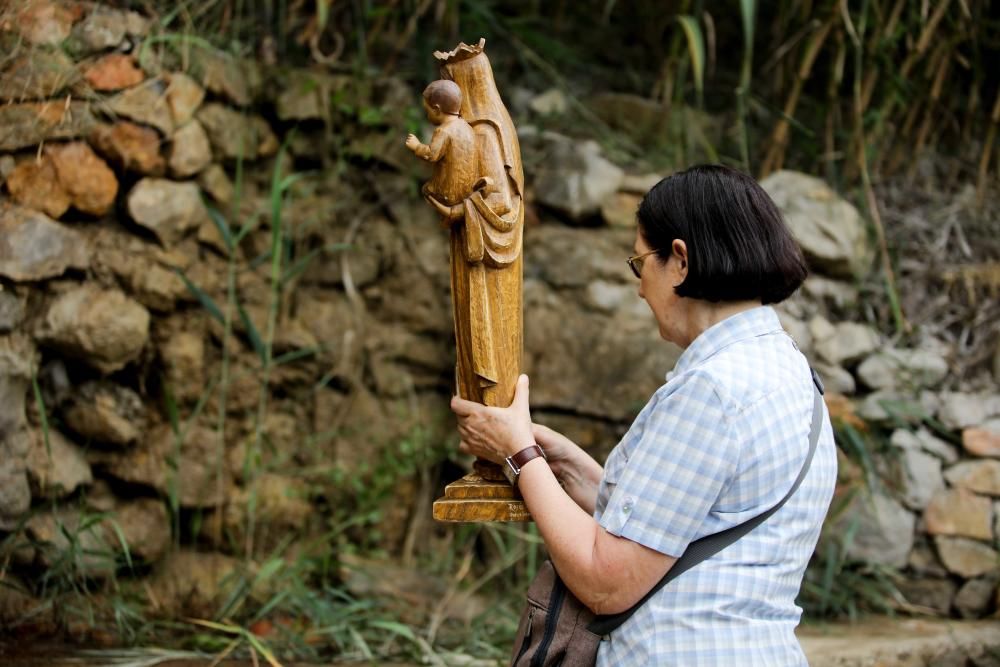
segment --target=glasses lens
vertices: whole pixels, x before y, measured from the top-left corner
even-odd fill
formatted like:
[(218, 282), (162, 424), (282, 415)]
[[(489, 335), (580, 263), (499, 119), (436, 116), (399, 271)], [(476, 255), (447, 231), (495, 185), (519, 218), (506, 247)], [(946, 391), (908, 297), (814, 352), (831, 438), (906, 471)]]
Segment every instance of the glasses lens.
[(628, 261), (629, 266), (636, 278), (641, 278), (642, 262), (642, 258), (630, 257)]

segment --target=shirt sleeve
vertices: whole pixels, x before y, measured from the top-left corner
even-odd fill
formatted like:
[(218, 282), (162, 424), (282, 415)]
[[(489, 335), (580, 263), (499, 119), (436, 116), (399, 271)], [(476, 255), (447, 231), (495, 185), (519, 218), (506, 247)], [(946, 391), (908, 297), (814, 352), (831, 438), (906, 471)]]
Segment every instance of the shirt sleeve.
[(614, 488), (599, 523), (611, 534), (626, 538), (673, 557), (680, 557), (691, 541), (700, 537), (703, 522), (738, 469), (740, 449), (731, 420), (711, 379), (699, 373), (678, 377), (677, 386), (664, 391), (649, 417), (641, 434), (626, 452), (627, 459), (617, 480), (607, 480)]

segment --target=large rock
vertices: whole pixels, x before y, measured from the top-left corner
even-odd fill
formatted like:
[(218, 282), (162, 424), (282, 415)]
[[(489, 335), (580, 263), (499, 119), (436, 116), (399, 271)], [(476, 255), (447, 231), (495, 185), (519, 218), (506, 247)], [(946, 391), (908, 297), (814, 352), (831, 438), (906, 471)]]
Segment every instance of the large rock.
[(187, 288), (177, 271), (190, 271), (197, 256), (197, 248), (193, 243), (168, 251), (161, 249), (156, 243), (147, 241), (120, 228), (103, 227), (97, 229), (91, 237), (94, 253), (94, 271), (100, 275), (113, 275), (125, 286), (127, 293), (148, 308), (162, 312), (173, 312), (178, 301), (192, 301), (196, 298)]
[[(397, 265), (397, 259), (404, 248), (404, 242), (398, 229), (386, 218), (377, 216), (364, 223), (354, 236), (349, 236), (347, 229), (338, 225), (325, 231), (324, 237), (330, 240), (327, 246), (303, 272), (303, 282), (339, 286), (349, 282), (357, 288), (366, 287), (381, 279), (380, 287), (387, 292), (396, 288), (395, 282), (411, 280), (410, 272)], [(336, 208), (336, 201), (327, 197), (305, 197), (295, 205), (289, 207), (287, 219), (292, 219), (311, 222), (317, 211), (321, 215)], [(413, 289), (406, 300), (415, 302), (430, 297), (437, 299), (437, 294), (419, 294)], [(439, 237), (422, 242), (446, 248), (446, 238)], [(335, 248), (335, 244), (347, 242), (353, 246), (349, 249)], [(419, 255), (413, 258), (420, 261)]]
[(1000, 393), (981, 393), (947, 392), (942, 395), (942, 405), (938, 417), (949, 429), (958, 430), (970, 427), (979, 427), (991, 417), (1000, 416)]
[(9, 456), (0, 444), (0, 454), (4, 455), (0, 460), (0, 530), (10, 530), (17, 526), (23, 514), (29, 510), (31, 502), (31, 494), (24, 463)]
[(65, 573), (76, 577), (101, 578), (110, 576), (115, 570), (117, 556), (114, 539), (108, 533), (107, 527), (103, 522), (90, 520), (79, 510), (61, 507), (49, 512), (34, 514), (27, 523), (26, 528), (28, 535), (37, 546), (37, 559), (42, 567), (51, 568), (58, 562)]
[(624, 228), (635, 231), (637, 224), (636, 212), (642, 200), (642, 196), (630, 192), (616, 191), (601, 201), (600, 212), (605, 223), (611, 226)]
[(970, 454), (974, 456), (1000, 458), (1000, 420), (994, 420), (988, 422), (981, 428), (967, 428), (962, 431), (962, 440), (963, 448)]
[[(533, 240), (525, 254), (525, 368), (533, 377), (532, 401), (537, 407), (571, 411), (576, 414), (615, 420), (629, 420), (664, 380), (664, 374), (673, 367), (680, 350), (662, 340), (647, 305), (638, 297), (637, 286), (624, 264), (635, 236), (625, 229), (617, 233), (544, 226), (532, 230)], [(603, 391), (590, 391), (592, 386), (603, 386)]]
[(877, 331), (868, 325), (852, 322), (842, 322), (835, 325), (828, 336), (818, 336), (814, 334), (814, 349), (820, 358), (833, 365), (842, 365), (854, 362), (870, 354), (880, 347), (880, 337)]
[(86, 269), (90, 262), (90, 251), (85, 238), (75, 231), (51, 220), (44, 214), (24, 208), (0, 203), (0, 276), (18, 282), (43, 280), (61, 275), (69, 268)]
[(198, 179), (199, 184), (204, 191), (218, 204), (225, 206), (229, 206), (232, 202), (235, 195), (235, 187), (222, 166), (213, 163), (200, 173)]
[(47, 435), (40, 430), (33, 433), (32, 444), (26, 460), (27, 472), (33, 495), (37, 497), (62, 498), (74, 492), (78, 487), (88, 485), (93, 481), (91, 469), (83, 451), (58, 431), (50, 429)]
[(623, 179), (624, 171), (603, 157), (599, 143), (592, 140), (579, 140), (548, 132), (541, 135), (540, 162), (535, 174), (533, 187), (537, 202), (562, 212), (574, 221), (580, 221), (598, 214), (602, 203), (617, 190)]
[(898, 589), (909, 604), (919, 606), (931, 611), (938, 615), (947, 616), (951, 607), (952, 600), (958, 588), (957, 584), (949, 579), (913, 579), (908, 577), (898, 583)]
[(308, 329), (323, 348), (323, 357), (335, 363), (342, 363), (354, 345), (359, 350), (363, 342), (357, 339), (368, 323), (362, 312), (356, 311), (347, 298), (333, 290), (310, 290), (301, 290), (296, 299), (299, 319)]
[(100, 58), (86, 67), (84, 71), (84, 78), (93, 89), (99, 91), (115, 91), (135, 86), (145, 81), (145, 74), (136, 64), (134, 59), (131, 55), (120, 53), (111, 53)]
[(96, 52), (117, 48), (122, 45), (127, 36), (143, 37), (148, 31), (152, 22), (136, 12), (123, 10), (96, 4), (86, 16), (74, 26), (71, 35), (73, 46), (77, 52)]
[(937, 408), (937, 395), (929, 391), (922, 392), (916, 398), (911, 393), (894, 390), (880, 390), (865, 395), (857, 409), (857, 414), (869, 422), (884, 422), (896, 424), (903, 422), (916, 425), (935, 415)]
[(901, 484), (901, 499), (906, 506), (913, 510), (921, 511), (925, 508), (935, 493), (943, 488), (941, 473), (941, 461), (936, 457), (921, 450), (912, 448), (905, 448), (900, 452)]
[(226, 159), (235, 160), (241, 157), (246, 160), (252, 160), (276, 153), (279, 146), (277, 138), (264, 118), (255, 114), (241, 113), (218, 103), (208, 103), (199, 109), (196, 116), (207, 133), (215, 153)]
[(53, 45), (58, 44), (69, 37), (73, 24), (80, 17), (71, 5), (53, 0), (28, 0), (7, 6), (16, 11), (9, 24), (30, 44), (42, 44)]
[(106, 103), (110, 111), (118, 115), (155, 128), (168, 137), (172, 135), (175, 127), (171, 111), (166, 94), (167, 88), (167, 82), (162, 78), (155, 78), (125, 90), (109, 99)]
[(417, 388), (439, 389), (448, 386), (454, 374), (454, 354), (452, 346), (435, 336), (422, 336), (413, 334), (403, 329), (390, 325), (371, 328), (364, 343), (368, 356), (368, 363), (376, 391), (383, 396), (403, 396)]
[(88, 103), (80, 102), (61, 103), (44, 102), (0, 105), (0, 151), (12, 151), (36, 146), (48, 140), (61, 139), (69, 139), (86, 136), (95, 124), (95, 120)]
[[(164, 556), (169, 548), (171, 539), (169, 518), (166, 506), (162, 500), (150, 498), (139, 498), (116, 506), (106, 521), (114, 529), (114, 537), (123, 539), (132, 558), (147, 563), (156, 562)], [(122, 548), (119, 540), (115, 546)]]
[(951, 619), (935, 619), (923, 617), (908, 618), (898, 614), (891, 617), (866, 617), (864, 621), (849, 620), (833, 623), (801, 624), (796, 632), (810, 667), (997, 667), (995, 657), (1000, 649), (996, 620), (957, 622)]
[(160, 136), (155, 130), (124, 120), (111, 124), (99, 124), (90, 135), (90, 142), (109, 160), (124, 170), (147, 175), (161, 175), (165, 168), (165, 162), (160, 152)]
[(36, 332), (40, 339), (47, 344), (82, 360), (103, 373), (110, 373), (119, 370), (138, 357), (146, 344), (149, 334), (150, 314), (144, 307), (117, 290), (103, 290), (92, 284), (86, 284), (61, 294), (51, 303)]
[(102, 215), (108, 212), (114, 203), (118, 185), (117, 179), (109, 167), (84, 142), (73, 142), (65, 144), (48, 144), (41, 155), (34, 159), (23, 160), (8, 177), (7, 184), (12, 197), (18, 204), (44, 212), (55, 219), (61, 217), (71, 205), (81, 212), (93, 215)]
[(945, 535), (966, 537), (983, 540), (993, 540), (992, 517), (992, 507), (989, 499), (962, 488), (938, 491), (932, 498), (924, 512), (924, 519), (926, 530), (930, 535)]
[[(180, 506), (192, 508), (217, 506), (223, 504), (232, 481), (227, 471), (219, 468), (223, 453), (223, 442), (212, 430), (196, 425), (185, 428), (186, 435), (182, 443), (169, 425), (160, 425), (149, 432), (143, 443), (122, 454), (109, 455), (104, 463), (109, 475), (124, 482), (149, 487), (166, 496), (175, 493)], [(216, 474), (221, 472), (221, 480)]]
[(253, 101), (254, 89), (258, 75), (255, 71), (256, 62), (237, 58), (220, 50), (205, 48), (198, 48), (193, 53), (193, 65), (192, 70), (195, 78), (207, 89), (241, 107), (246, 107)]
[(23, 426), (25, 400), (31, 378), (35, 376), (37, 369), (38, 357), (32, 341), (23, 334), (17, 333), (0, 337), (0, 444)]
[(170, 246), (177, 243), (190, 231), (198, 228), (208, 217), (198, 186), (191, 182), (180, 183), (164, 179), (144, 178), (129, 193), (127, 201), (128, 212), (136, 223), (152, 231), (164, 246)]
[(5, 334), (9, 333), (19, 326), (24, 319), (25, 315), (25, 303), (24, 298), (13, 291), (9, 289), (0, 289), (0, 334)]
[[(994, 574), (967, 581), (959, 590), (953, 602), (955, 608), (961, 617), (966, 619), (979, 618), (986, 614), (996, 594), (998, 581), (1000, 581), (1000, 576)], [(994, 665), (998, 664), (997, 653), (995, 652), (987, 660), (976, 664)]]
[(40, 100), (58, 96), (64, 89), (74, 84), (79, 78), (75, 65), (61, 50), (33, 49), (17, 58), (0, 73), (0, 102), (14, 102)]
[(850, 283), (842, 280), (833, 279), (817, 274), (809, 274), (802, 286), (802, 294), (817, 302), (824, 302), (837, 309), (845, 309), (857, 303), (859, 295), (857, 287)]
[(585, 288), (593, 281), (599, 280), (631, 287), (634, 294), (633, 302), (638, 300), (638, 284), (627, 267), (625, 259), (633, 253), (632, 247), (636, 232), (627, 230), (594, 230), (569, 228), (561, 225), (542, 225), (526, 231), (524, 273), (526, 279), (538, 279), (555, 288)]
[[(680, 349), (659, 338), (655, 322), (635, 296), (621, 304), (613, 315), (589, 312), (576, 307), (574, 298), (563, 298), (537, 281), (525, 281), (525, 317), (524, 370), (532, 376), (532, 404), (543, 409), (560, 409), (583, 415), (623, 421), (632, 419), (657, 388), (663, 384), (665, 373), (672, 368), (680, 353)], [(602, 391), (593, 391), (594, 386), (602, 386)]]
[(938, 553), (945, 567), (951, 572), (967, 579), (1000, 570), (1000, 553), (983, 543), (978, 541), (960, 537), (952, 537), (938, 536), (935, 541)]
[(857, 494), (850, 507), (832, 525), (833, 534), (844, 535), (854, 527), (855, 533), (847, 551), (847, 558), (851, 560), (886, 565), (899, 568), (905, 566), (914, 543), (915, 516), (893, 498), (877, 492), (870, 495)]
[(7, 177), (7, 188), (13, 201), (22, 206), (42, 212), (54, 219), (60, 218), (69, 208), (71, 203), (69, 194), (65, 190), (60, 182), (52, 159), (46, 152), (38, 157), (20, 161)]
[(166, 94), (175, 126), (179, 127), (185, 125), (194, 118), (194, 114), (204, 101), (205, 91), (196, 81), (186, 74), (179, 72), (169, 74)]
[(853, 375), (841, 366), (829, 364), (821, 362), (816, 362), (811, 365), (820, 377), (826, 391), (847, 396), (855, 394), (857, 389), (857, 385)]
[(983, 461), (965, 461), (948, 468), (945, 473), (945, 478), (952, 486), (964, 488), (977, 493), (995, 496), (1000, 496), (1000, 461), (991, 460)]
[(61, 186), (67, 193), (73, 206), (81, 212), (97, 216), (107, 213), (113, 205), (118, 191), (117, 179), (112, 171), (103, 160), (94, 154), (89, 145), (83, 142), (71, 142), (71, 143), (46, 146), (45, 151), (52, 161)]
[(959, 457), (957, 450), (954, 446), (935, 436), (925, 428), (921, 427), (916, 432), (903, 429), (898, 429), (893, 432), (890, 438), (890, 444), (903, 449), (917, 449), (925, 451), (946, 463), (954, 463)]
[(95, 442), (122, 446), (134, 443), (142, 436), (146, 425), (146, 410), (140, 396), (130, 389), (105, 380), (88, 382), (78, 387), (62, 411), (63, 418), (69, 428), (82, 437)]
[(205, 390), (204, 376), (205, 372), (205, 349), (203, 335), (197, 332), (181, 331), (169, 337), (160, 347), (160, 354), (165, 370), (165, 381), (176, 400), (183, 402), (198, 399)]
[(933, 352), (922, 350), (902, 350), (887, 348), (871, 355), (858, 366), (857, 373), (858, 377), (864, 384), (873, 389), (894, 389), (898, 388), (917, 389), (935, 387), (945, 378), (949, 370), (948, 362), (941, 356)]
[(193, 120), (176, 131), (173, 136), (168, 161), (171, 173), (174, 177), (182, 179), (194, 176), (208, 166), (212, 160), (212, 153), (208, 137), (198, 120)]
[(872, 250), (868, 245), (864, 221), (855, 207), (839, 195), (820, 179), (793, 171), (778, 171), (765, 178), (761, 184), (778, 206), (793, 234), (798, 241), (810, 265), (819, 270), (835, 276), (847, 278), (865, 273), (871, 261)]

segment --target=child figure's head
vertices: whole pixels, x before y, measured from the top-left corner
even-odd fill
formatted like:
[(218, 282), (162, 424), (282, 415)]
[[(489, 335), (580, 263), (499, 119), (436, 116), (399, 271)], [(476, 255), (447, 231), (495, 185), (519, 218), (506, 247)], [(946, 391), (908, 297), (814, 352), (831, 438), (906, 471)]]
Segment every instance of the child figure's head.
[(423, 92), (423, 99), (425, 110), (430, 121), (435, 124), (440, 124), (448, 116), (458, 116), (461, 108), (462, 96), (461, 88), (452, 80), (437, 80), (430, 83)]

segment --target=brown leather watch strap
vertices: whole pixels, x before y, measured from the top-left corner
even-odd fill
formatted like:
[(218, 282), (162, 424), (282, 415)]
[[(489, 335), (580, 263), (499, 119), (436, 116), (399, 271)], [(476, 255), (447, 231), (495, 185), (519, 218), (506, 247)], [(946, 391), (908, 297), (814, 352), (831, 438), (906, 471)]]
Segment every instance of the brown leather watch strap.
[(534, 459), (539, 457), (546, 458), (543, 450), (539, 445), (533, 444), (506, 458), (505, 474), (512, 485), (516, 487), (521, 470), (525, 464)]

